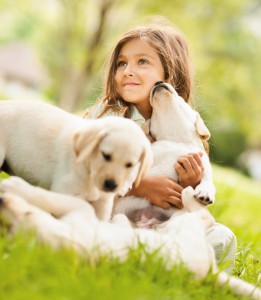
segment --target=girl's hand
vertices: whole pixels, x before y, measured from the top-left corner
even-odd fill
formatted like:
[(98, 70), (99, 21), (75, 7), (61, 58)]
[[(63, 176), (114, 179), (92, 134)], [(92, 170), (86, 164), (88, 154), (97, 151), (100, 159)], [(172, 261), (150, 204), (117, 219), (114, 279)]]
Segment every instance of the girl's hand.
[(183, 187), (170, 178), (165, 176), (148, 176), (150, 177), (143, 178), (137, 188), (132, 188), (126, 195), (132, 195), (146, 198), (148, 200), (153, 204), (157, 206), (161, 207), (165, 209), (171, 208), (173, 205), (180, 209), (184, 207), (181, 200), (181, 194)]
[(199, 184), (202, 178), (203, 173), (204, 169), (201, 158), (203, 155), (202, 151), (198, 153), (191, 153), (187, 155), (180, 157), (177, 162), (174, 166), (179, 176), (179, 183), (184, 189), (188, 186), (192, 186), (194, 188)]

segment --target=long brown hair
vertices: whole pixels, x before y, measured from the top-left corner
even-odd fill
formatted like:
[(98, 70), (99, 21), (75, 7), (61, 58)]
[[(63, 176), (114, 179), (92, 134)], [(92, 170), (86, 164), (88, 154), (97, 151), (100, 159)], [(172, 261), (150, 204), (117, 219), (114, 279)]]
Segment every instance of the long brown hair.
[(100, 101), (105, 103), (104, 108), (100, 115), (101, 116), (110, 108), (118, 112), (125, 117), (129, 117), (128, 110), (129, 104), (124, 101), (119, 95), (116, 90), (115, 80), (115, 76), (117, 69), (117, 60), (123, 46), (130, 41), (134, 39), (140, 39), (150, 44), (150, 45), (158, 54), (164, 69), (165, 75), (165, 80), (171, 84), (175, 88), (177, 92), (186, 102), (190, 102), (193, 92), (193, 71), (188, 49), (186, 38), (176, 27), (167, 25), (157, 25), (154, 24), (146, 26), (139, 26), (129, 31), (120, 38), (112, 52), (107, 67), (107, 73), (103, 97)]

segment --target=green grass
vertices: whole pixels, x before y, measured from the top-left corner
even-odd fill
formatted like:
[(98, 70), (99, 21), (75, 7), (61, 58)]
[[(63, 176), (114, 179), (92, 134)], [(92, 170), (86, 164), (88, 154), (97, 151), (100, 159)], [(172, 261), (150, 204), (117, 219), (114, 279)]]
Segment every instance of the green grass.
[[(13, 237), (0, 236), (0, 299), (16, 300), (31, 299), (65, 300), (70, 299), (102, 299), (147, 300), (172, 299), (185, 300), (194, 299), (198, 300), (207, 299), (215, 300), (226, 299), (245, 299), (233, 295), (225, 288), (219, 288), (212, 275), (201, 281), (195, 280), (187, 270), (181, 266), (176, 267), (171, 270), (166, 271), (160, 259), (154, 254), (149, 255), (145, 261), (141, 259), (140, 251), (132, 251), (126, 263), (120, 263), (116, 260), (104, 257), (95, 263), (90, 259), (80, 257), (72, 251), (63, 249), (55, 252), (47, 246), (38, 244), (33, 234), (24, 234), (20, 233)], [(261, 264), (260, 260), (261, 248), (260, 242), (261, 234), (260, 230), (261, 226), (260, 214), (261, 208), (261, 189), (257, 184), (233, 171), (214, 167), (214, 174), (217, 191), (217, 197), (216, 204), (211, 207), (212, 212), (218, 221), (230, 227), (237, 235), (239, 246), (234, 274), (255, 284), (261, 271)]]

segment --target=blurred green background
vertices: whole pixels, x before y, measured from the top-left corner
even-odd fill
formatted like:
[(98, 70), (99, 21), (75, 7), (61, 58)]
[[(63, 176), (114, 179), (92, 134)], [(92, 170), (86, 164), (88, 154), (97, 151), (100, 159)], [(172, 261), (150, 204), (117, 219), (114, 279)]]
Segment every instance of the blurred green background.
[(187, 35), (196, 73), (196, 85), (195, 102), (212, 134), (211, 143), (211, 158), (214, 163), (245, 169), (244, 163), (250, 163), (249, 155), (239, 159), (243, 152), (255, 150), (255, 161), (256, 175), (261, 168), (257, 166), (261, 161), (261, 128), (260, 124), (261, 104), (260, 98), (261, 92), (260, 80), (261, 76), (261, 0), (164, 0), (160, 1), (138, 0), (127, 1), (95, 0), (0, 0), (0, 98), (34, 98), (49, 101), (69, 111), (81, 113), (99, 98), (103, 80), (104, 63), (118, 38), (133, 26), (145, 23), (157, 14), (163, 16), (180, 28)]

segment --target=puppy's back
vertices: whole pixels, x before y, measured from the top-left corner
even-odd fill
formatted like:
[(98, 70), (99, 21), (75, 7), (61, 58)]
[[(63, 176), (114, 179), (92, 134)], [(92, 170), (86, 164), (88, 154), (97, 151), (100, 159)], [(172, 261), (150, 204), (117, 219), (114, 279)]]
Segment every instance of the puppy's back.
[(54, 106), (42, 102), (30, 101), (16, 101), (9, 100), (5, 101), (0, 101), (0, 147), (4, 153), (4, 159), (10, 170), (15, 170), (15, 174), (24, 178), (34, 184), (38, 184), (44, 177), (46, 182), (41, 182), (41, 186), (48, 188), (50, 183), (46, 180), (51, 180), (53, 167), (56, 162), (59, 150), (60, 141), (68, 136), (68, 144), (70, 144), (70, 137), (76, 128), (82, 125), (83, 120), (81, 118), (68, 113)]

